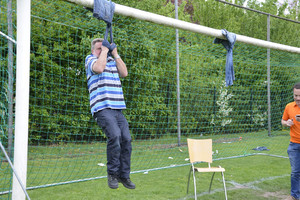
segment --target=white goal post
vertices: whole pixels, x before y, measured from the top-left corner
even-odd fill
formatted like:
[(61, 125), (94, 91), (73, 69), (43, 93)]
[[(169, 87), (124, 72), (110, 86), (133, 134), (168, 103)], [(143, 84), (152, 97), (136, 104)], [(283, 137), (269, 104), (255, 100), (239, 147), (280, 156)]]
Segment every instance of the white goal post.
[[(30, 38), (31, 16), (30, 17), (31, 9), (31, 0), (17, 0), (17, 38), (16, 71), (16, 83), (15, 118), (15, 128), (14, 151), (14, 163), (15, 172), (13, 176), (12, 197), (13, 200), (22, 200), (26, 198), (30, 199), (26, 191), (22, 191), (24, 186), (26, 189), (27, 169), (28, 139), (29, 99), (30, 54)], [(16, 173), (20, 177), (20, 181), (15, 174)]]
[[(186, 30), (193, 32), (211, 36), (223, 39), (227, 39), (222, 35), (221, 30), (219, 30), (195, 24), (156, 14), (129, 7), (118, 4), (115, 4), (115, 13), (125, 16), (132, 17), (138, 19), (155, 23), (179, 29)], [(267, 41), (236, 34), (236, 41), (248, 44), (266, 48), (286, 51), (288, 52), (300, 54), (300, 48), (290, 46), (272, 42)], [(65, 1), (79, 5), (89, 8), (93, 8), (94, 4), (94, 0), (63, 0)]]

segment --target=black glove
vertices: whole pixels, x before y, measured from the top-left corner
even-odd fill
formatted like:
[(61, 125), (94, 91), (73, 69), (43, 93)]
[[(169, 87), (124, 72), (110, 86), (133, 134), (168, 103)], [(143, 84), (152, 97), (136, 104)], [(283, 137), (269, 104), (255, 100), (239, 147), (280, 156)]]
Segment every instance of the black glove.
[(102, 43), (102, 45), (108, 48), (109, 50), (111, 47), (110, 43), (106, 40), (103, 40)]
[(118, 46), (114, 43), (112, 43), (110, 46), (109, 51), (111, 52)]

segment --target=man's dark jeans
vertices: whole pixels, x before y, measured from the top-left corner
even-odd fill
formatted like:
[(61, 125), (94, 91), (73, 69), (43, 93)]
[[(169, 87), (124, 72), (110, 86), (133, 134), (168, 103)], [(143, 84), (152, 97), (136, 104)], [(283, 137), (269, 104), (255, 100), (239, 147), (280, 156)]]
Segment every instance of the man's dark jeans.
[(94, 114), (94, 117), (98, 124), (102, 129), (106, 135), (107, 139), (107, 173), (112, 175), (116, 175), (123, 178), (129, 178), (130, 172), (131, 153), (132, 149), (131, 142), (131, 136), (129, 131), (129, 127), (128, 123), (121, 110), (108, 109), (104, 109)]
[(291, 166), (291, 196), (295, 197), (296, 199), (300, 199), (300, 144), (290, 142), (287, 152), (288, 152), (290, 162)]

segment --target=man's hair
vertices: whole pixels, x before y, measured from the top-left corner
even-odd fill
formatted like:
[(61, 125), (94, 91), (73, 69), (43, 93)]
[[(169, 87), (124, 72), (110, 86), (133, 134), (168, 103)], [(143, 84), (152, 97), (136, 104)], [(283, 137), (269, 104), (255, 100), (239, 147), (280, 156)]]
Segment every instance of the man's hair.
[(295, 84), (293, 88), (294, 89), (300, 89), (300, 82), (299, 82)]
[(95, 45), (97, 42), (101, 42), (105, 39), (101, 38), (96, 38), (92, 40), (91, 45), (91, 50), (93, 50), (95, 46)]

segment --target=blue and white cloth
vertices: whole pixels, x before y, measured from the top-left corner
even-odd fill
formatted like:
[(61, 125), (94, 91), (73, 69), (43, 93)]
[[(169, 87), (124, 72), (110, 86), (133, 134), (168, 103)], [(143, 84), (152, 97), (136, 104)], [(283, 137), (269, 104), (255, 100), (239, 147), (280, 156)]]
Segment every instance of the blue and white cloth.
[(108, 24), (112, 24), (112, 21), (114, 13), (115, 7), (115, 3), (114, 3), (110, 0), (111, 1), (105, 0), (94, 0), (94, 5), (93, 16), (97, 18), (98, 19), (103, 20)]
[(236, 34), (228, 32), (226, 29), (222, 29), (222, 35), (224, 35), (227, 39), (227, 40), (216, 38), (215, 38), (213, 42), (216, 44), (217, 44), (221, 43), (225, 48), (227, 51), (226, 61), (225, 70), (225, 76), (226, 86), (228, 86), (233, 85), (233, 81), (235, 80), (234, 70), (233, 63), (233, 49), (236, 39)]

